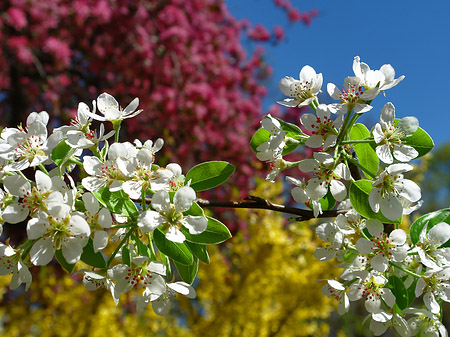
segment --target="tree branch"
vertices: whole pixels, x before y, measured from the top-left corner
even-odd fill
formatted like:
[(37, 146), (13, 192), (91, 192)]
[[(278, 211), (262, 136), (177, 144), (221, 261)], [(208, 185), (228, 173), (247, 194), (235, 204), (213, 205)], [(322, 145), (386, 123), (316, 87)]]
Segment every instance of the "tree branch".
[[(270, 210), (278, 212), (296, 215), (299, 216), (294, 220), (299, 221), (303, 221), (308, 220), (314, 218), (313, 210), (307, 210), (283, 205), (275, 204), (265, 199), (258, 197), (253, 196), (249, 196), (244, 199), (246, 201), (221, 201), (200, 199), (200, 198), (196, 200), (197, 204), (202, 207), (207, 208), (217, 208), (215, 207), (229, 208), (261, 209)], [(329, 211), (325, 211), (321, 214), (317, 218), (335, 217), (339, 214), (346, 212), (348, 210), (330, 210)]]

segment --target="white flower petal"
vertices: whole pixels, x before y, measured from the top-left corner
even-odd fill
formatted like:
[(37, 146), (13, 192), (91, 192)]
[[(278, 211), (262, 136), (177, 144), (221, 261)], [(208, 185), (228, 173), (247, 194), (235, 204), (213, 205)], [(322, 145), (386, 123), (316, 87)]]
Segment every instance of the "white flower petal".
[(206, 217), (202, 216), (188, 216), (184, 218), (183, 226), (187, 228), (189, 231), (189, 233), (194, 235), (199, 234), (205, 231), (207, 227), (208, 221)]

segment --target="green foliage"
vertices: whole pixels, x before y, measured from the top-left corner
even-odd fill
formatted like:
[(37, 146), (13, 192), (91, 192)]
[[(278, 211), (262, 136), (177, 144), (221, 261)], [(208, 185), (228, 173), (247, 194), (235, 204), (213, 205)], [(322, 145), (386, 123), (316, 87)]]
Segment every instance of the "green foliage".
[(167, 239), (166, 239), (165, 235), (162, 231), (157, 228), (153, 231), (153, 236), (155, 244), (159, 251), (160, 251), (168, 257), (181, 264), (186, 265), (191, 265), (194, 260), (192, 253), (184, 243), (179, 243), (173, 242)]
[(135, 204), (131, 201), (129, 197), (125, 192), (121, 190), (113, 192), (110, 192), (107, 186), (98, 191), (93, 193), (100, 203), (106, 207), (112, 212), (117, 214), (121, 214), (129, 217), (134, 220), (136, 220), (139, 214)]
[(174, 262), (177, 268), (179, 274), (183, 281), (189, 284), (192, 284), (198, 272), (198, 263), (199, 259), (195, 257), (194, 258), (193, 263), (189, 266), (181, 264), (175, 261)]
[(231, 238), (231, 234), (228, 228), (222, 223), (216, 219), (206, 216), (208, 220), (207, 227), (205, 231), (201, 233), (196, 235), (190, 234), (186, 228), (182, 227), (182, 232), (186, 237), (187, 240), (195, 243), (206, 244), (217, 244), (223, 242), (228, 239)]
[(107, 264), (105, 259), (102, 253), (100, 252), (96, 252), (94, 251), (93, 242), (92, 238), (89, 238), (87, 245), (83, 248), (83, 252), (81, 256), (81, 260), (87, 264), (94, 267), (99, 268), (105, 268)]
[(227, 162), (221, 161), (211, 161), (199, 164), (193, 167), (186, 175), (185, 179), (186, 183), (190, 182), (190, 186), (197, 192), (211, 189), (224, 183), (231, 175), (235, 170), (235, 166)]
[[(360, 143), (358, 144), (354, 144), (354, 150), (357, 156), (359, 163), (364, 166), (367, 170), (375, 175), (377, 173), (379, 164), (379, 160), (377, 155), (370, 143)], [(362, 140), (370, 137), (370, 132), (365, 125), (359, 123), (354, 125), (350, 132), (350, 136), (351, 140)]]
[(76, 149), (68, 145), (65, 140), (63, 140), (52, 150), (51, 154), (51, 158), (54, 162), (55, 164), (59, 166), (63, 164), (75, 153)]

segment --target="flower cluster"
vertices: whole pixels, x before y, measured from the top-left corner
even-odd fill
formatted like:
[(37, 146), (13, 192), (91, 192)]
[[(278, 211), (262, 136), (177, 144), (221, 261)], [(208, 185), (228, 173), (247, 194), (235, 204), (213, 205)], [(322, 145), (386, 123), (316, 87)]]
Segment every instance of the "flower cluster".
[[(381, 94), (400, 83), (405, 76), (396, 77), (393, 67), (387, 64), (374, 71), (357, 56), (353, 62), (354, 75), (346, 78), (342, 90), (332, 83), (327, 84), (327, 93), (339, 103), (320, 104), (317, 95), (321, 90), (322, 78), (310, 65), (301, 68), (299, 80), (286, 76), (278, 82), (282, 93), (289, 97), (277, 103), (290, 107), (308, 106), (315, 112), (301, 115), (297, 126), (269, 116), (262, 118), (262, 128), (255, 134), (251, 144), (259, 160), (284, 163), (277, 171), (272, 170), (267, 179), (271, 181), (284, 169), (296, 166), (307, 179), (299, 180), (293, 177), (285, 177), (294, 186), (291, 193), (294, 200), (311, 208), (315, 217), (334, 208), (339, 203), (336, 220), (317, 225), (316, 232), (325, 245), (316, 249), (315, 257), (322, 261), (337, 259), (343, 269), (340, 280), (327, 280), (323, 293), (338, 300), (338, 313), (343, 314), (349, 310), (350, 302), (362, 300), (369, 314), (370, 328), (375, 335), (381, 335), (390, 327), (394, 327), (400, 335), (448, 336), (441, 320), (441, 301), (450, 302), (450, 258), (445, 243), (450, 240), (450, 223), (442, 221), (449, 212), (444, 210), (423, 216), (413, 223), (409, 235), (401, 226), (403, 215), (408, 215), (421, 206), (421, 191), (417, 183), (403, 176), (414, 168), (409, 162), (433, 149), (433, 141), (419, 126), (418, 120), (414, 117), (395, 118), (395, 106), (390, 102), (386, 103), (380, 112), (380, 121), (371, 130), (357, 122), (361, 115), (372, 110), (371, 102)], [(289, 162), (282, 157), (296, 149), (300, 144), (312, 149), (312, 156), (297, 162)], [(410, 307), (416, 297), (423, 299), (423, 308), (418, 309)], [(273, 127), (267, 128), (268, 120)]]
[[(115, 134), (117, 141), (121, 122), (139, 114), (137, 97), (125, 109), (109, 94), (103, 93), (94, 101), (92, 112), (86, 103), (79, 103), (77, 115), (71, 123), (57, 128), (48, 137), (47, 126), (50, 117), (46, 111), (30, 113), (25, 127), (3, 129), (0, 140), (1, 175), (2, 181), (0, 213), (2, 222), (15, 224), (26, 221), (27, 241), (18, 247), (0, 244), (0, 267), (2, 275), (12, 273), (11, 288), (15, 290), (22, 282), (28, 288), (32, 281), (29, 267), (46, 265), (56, 258), (67, 271), (74, 272), (76, 263), (81, 260), (93, 268), (83, 271), (85, 288), (92, 290), (102, 287), (109, 289), (117, 305), (120, 295), (135, 287), (142, 287), (143, 293), (136, 305), (141, 311), (150, 301), (156, 313), (162, 315), (168, 312), (172, 298), (178, 293), (194, 298), (195, 292), (191, 285), (197, 271), (198, 259), (205, 260), (207, 243), (216, 243), (226, 240), (230, 235), (228, 229), (218, 221), (207, 217), (196, 203), (196, 184), (220, 163), (203, 163), (203, 168), (190, 170), (187, 181), (179, 165), (173, 162), (161, 168), (156, 162), (156, 154), (163, 146), (163, 140), (109, 143), (109, 139)], [(171, 261), (177, 262), (182, 281), (171, 282)], [(114, 130), (105, 134), (105, 125), (101, 123), (98, 131), (91, 129), (93, 120), (113, 123)], [(85, 171), (84, 178), (77, 182), (73, 170), (77, 165)], [(206, 233), (210, 221), (214, 225), (213, 236)], [(106, 252), (112, 251), (111, 245), (117, 246), (106, 261)], [(33, 179), (28, 178), (34, 169)], [(210, 179), (218, 179), (213, 174)], [(229, 176), (221, 176), (222, 181)]]

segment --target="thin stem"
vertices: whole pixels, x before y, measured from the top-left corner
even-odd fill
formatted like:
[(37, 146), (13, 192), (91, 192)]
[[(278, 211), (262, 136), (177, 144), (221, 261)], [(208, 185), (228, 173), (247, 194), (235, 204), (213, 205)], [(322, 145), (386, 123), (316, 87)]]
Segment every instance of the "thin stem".
[(376, 178), (376, 174), (373, 173), (363, 166), (356, 160), (349, 156), (347, 156), (346, 159), (347, 160), (353, 164), (358, 167), (363, 171), (368, 174), (371, 178), (375, 179)]
[(344, 145), (349, 144), (353, 144), (370, 143), (374, 143), (374, 139), (365, 139), (361, 140), (354, 140), (342, 141), (341, 144)]
[(153, 245), (153, 238), (151, 234), (152, 233), (148, 233), (147, 235), (148, 241), (148, 246), (150, 249), (152, 256), (149, 258), (153, 259), (151, 260), (156, 259), (156, 255)]
[(421, 276), (411, 271), (406, 269), (395, 263), (391, 261), (389, 261), (389, 264), (394, 267), (397, 268), (402, 271), (416, 278), (421, 278)]
[(47, 170), (44, 166), (43, 164), (39, 164), (38, 166), (45, 174), (49, 176), (49, 172)]
[(131, 234), (132, 234), (134, 230), (135, 229), (131, 228), (130, 229), (125, 236), (118, 246), (114, 251), (111, 256), (108, 260), (106, 269), (109, 269), (110, 265), (117, 254), (118, 252), (122, 247), (128, 240)]
[(347, 130), (347, 126), (351, 115), (351, 111), (349, 111), (346, 116), (344, 120), (343, 125), (338, 135), (337, 140), (337, 144), (341, 144), (341, 142), (345, 135)]

